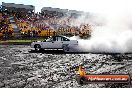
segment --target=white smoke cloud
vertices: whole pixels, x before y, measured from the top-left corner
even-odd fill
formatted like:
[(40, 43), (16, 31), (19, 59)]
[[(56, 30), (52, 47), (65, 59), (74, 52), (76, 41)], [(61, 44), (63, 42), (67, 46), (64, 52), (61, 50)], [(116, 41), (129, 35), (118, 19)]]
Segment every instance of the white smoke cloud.
[[(89, 23), (92, 22), (96, 22), (104, 24), (102, 25), (94, 25), (92, 28), (92, 37), (88, 40), (83, 40), (79, 39), (79, 43), (80, 49), (83, 49), (83, 51), (94, 52), (100, 52), (117, 53), (125, 53), (132, 52), (132, 11), (130, 10), (132, 7), (129, 3), (128, 6), (121, 6), (120, 4), (119, 8), (117, 4), (117, 8), (109, 11), (111, 12), (103, 13), (105, 12), (100, 12), (101, 15), (102, 13), (102, 17), (99, 19), (87, 19), (83, 16), (78, 19), (83, 23), (84, 21)], [(105, 19), (105, 20), (101, 18), (104, 17)], [(85, 20), (89, 20), (88, 21), (87, 21)], [(98, 15), (97, 17), (99, 17)]]

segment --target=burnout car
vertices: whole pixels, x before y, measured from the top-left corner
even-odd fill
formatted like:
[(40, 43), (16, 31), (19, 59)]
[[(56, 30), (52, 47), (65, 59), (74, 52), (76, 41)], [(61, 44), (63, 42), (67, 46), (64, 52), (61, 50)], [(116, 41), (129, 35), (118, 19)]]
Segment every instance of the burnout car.
[(78, 45), (78, 41), (76, 40), (71, 40), (71, 39), (64, 36), (53, 36), (43, 41), (39, 41), (33, 42), (31, 44), (31, 48), (35, 48), (36, 51), (40, 51), (42, 49), (63, 49), (64, 51), (68, 51), (69, 50), (68, 46), (71, 45)]

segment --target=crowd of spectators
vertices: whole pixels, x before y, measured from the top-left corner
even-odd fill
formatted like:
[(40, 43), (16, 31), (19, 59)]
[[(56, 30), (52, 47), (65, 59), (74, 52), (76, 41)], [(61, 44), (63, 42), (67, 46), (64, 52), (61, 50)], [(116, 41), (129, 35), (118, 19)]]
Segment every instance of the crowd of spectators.
[(12, 25), (11, 24), (9, 20), (9, 14), (7, 12), (1, 11), (0, 12), (0, 37), (2, 37), (6, 39), (10, 37), (12, 37), (13, 33)]
[(1, 27), (0, 31), (3, 35), (6, 38), (12, 35), (13, 35), (13, 29), (11, 29), (11, 24), (8, 19), (9, 15), (13, 17), (18, 28), (18, 29), (20, 32), (22, 36), (26, 36), (25, 35), (29, 37), (45, 36), (60, 35), (60, 34), (63, 35), (68, 35), (68, 34), (72, 35), (85, 34), (89, 35), (91, 31), (90, 29), (90, 25), (86, 24), (82, 24), (79, 26), (73, 25), (70, 23), (75, 23), (76, 25), (76, 17), (72, 16), (60, 16), (62, 17), (52, 15), (52, 13), (50, 16), (46, 14), (37, 13), (29, 12), (20, 11), (18, 12), (12, 12), (6, 13), (8, 12), (2, 13), (0, 13), (0, 29)]
[(53, 16), (43, 15), (40, 13), (35, 13), (37, 14), (31, 13), (33, 14), (29, 13), (31, 14), (26, 14), (26, 15), (24, 19), (20, 18), (17, 19), (17, 22), (21, 23), (19, 22), (23, 23), (23, 27), (22, 25), (20, 26), (19, 26), (21, 30), (21, 32), (25, 33), (29, 33), (29, 31), (32, 32), (31, 34), (33, 33), (34, 35), (34, 33), (38, 35), (42, 33), (40, 32), (45, 33), (41, 31), (43, 31), (48, 30), (49, 34), (51, 32), (55, 32), (57, 34), (64, 34), (62, 35), (66, 34), (71, 33), (72, 35), (79, 34), (79, 32), (85, 33), (86, 34), (90, 33), (90, 26), (87, 24), (83, 25), (85, 24), (83, 24), (79, 26), (71, 25), (71, 21), (73, 24), (74, 20), (76, 23), (76, 18), (67, 16), (68, 17), (61, 17)]

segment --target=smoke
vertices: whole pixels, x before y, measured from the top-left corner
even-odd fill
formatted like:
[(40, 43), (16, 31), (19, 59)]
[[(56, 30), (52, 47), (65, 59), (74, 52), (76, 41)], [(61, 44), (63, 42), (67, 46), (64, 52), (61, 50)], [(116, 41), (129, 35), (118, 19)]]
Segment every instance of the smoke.
[(94, 26), (95, 24), (96, 26), (99, 25), (97, 26), (102, 25), (105, 23), (105, 18), (103, 18), (100, 14), (96, 15), (98, 14), (88, 13), (82, 13), (80, 17), (79, 15), (78, 18), (70, 21), (70, 26), (75, 26), (80, 27), (80, 25), (85, 24), (89, 24)]
[(78, 39), (79, 43), (79, 49), (82, 49), (82, 51), (93, 52), (98, 52), (115, 53), (128, 53), (132, 52), (132, 10), (131, 12), (130, 8), (122, 7), (121, 6), (119, 10), (119, 8), (115, 10), (113, 8), (113, 12), (112, 10), (106, 14), (102, 13), (101, 12), (99, 16), (98, 14), (95, 15), (91, 18), (86, 18), (86, 15), (84, 14), (76, 20), (80, 20), (82, 22), (80, 23), (85, 23), (92, 24), (92, 35), (90, 39), (85, 40), (74, 37), (76, 39)]

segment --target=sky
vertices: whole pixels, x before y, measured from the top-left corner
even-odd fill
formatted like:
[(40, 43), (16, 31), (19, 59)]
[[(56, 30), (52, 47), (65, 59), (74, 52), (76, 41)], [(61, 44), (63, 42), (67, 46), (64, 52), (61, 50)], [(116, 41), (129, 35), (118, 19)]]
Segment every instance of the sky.
[(1, 4), (2, 2), (9, 3), (23, 4), (28, 5), (34, 5), (35, 7), (36, 12), (42, 11), (41, 10), (41, 8), (44, 7), (52, 7), (64, 9), (76, 10), (81, 11), (89, 12), (102, 13), (106, 13), (106, 14), (110, 12), (118, 12), (122, 11), (131, 10), (132, 8), (132, 0), (0, 0)]

